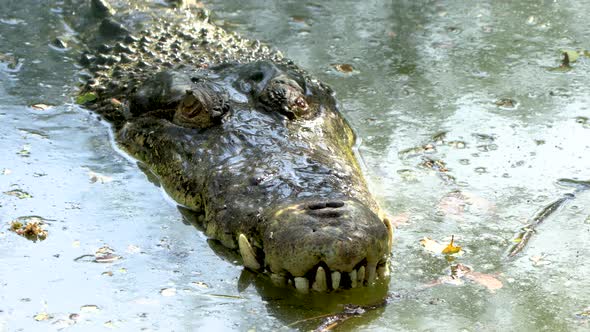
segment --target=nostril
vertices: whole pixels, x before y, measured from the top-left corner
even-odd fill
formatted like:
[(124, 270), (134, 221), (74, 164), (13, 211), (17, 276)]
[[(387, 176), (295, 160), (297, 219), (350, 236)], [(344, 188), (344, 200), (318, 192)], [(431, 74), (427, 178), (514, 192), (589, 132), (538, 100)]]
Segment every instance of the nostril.
[(308, 205), (308, 208), (311, 210), (317, 210), (326, 208), (327, 204), (325, 202), (321, 202), (319, 203), (312, 203)]
[(331, 201), (326, 203), (326, 207), (335, 208), (339, 208), (344, 206), (345, 205), (343, 201)]
[(307, 208), (311, 210), (318, 210), (326, 208), (339, 208), (344, 206), (346, 204), (342, 201), (330, 201), (326, 202), (319, 202), (311, 203), (307, 205)]

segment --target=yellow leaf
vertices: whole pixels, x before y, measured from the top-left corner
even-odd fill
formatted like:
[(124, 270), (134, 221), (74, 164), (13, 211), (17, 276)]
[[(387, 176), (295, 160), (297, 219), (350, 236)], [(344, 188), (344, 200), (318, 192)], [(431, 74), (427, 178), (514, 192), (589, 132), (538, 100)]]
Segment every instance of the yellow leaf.
[(53, 317), (49, 314), (45, 312), (43, 312), (36, 314), (33, 318), (37, 321), (42, 321), (47, 320), (52, 318)]
[(454, 236), (452, 236), (450, 244), (445, 247), (442, 251), (442, 254), (449, 255), (455, 254), (460, 252), (461, 251), (461, 247), (459, 246), (455, 246), (454, 243)]

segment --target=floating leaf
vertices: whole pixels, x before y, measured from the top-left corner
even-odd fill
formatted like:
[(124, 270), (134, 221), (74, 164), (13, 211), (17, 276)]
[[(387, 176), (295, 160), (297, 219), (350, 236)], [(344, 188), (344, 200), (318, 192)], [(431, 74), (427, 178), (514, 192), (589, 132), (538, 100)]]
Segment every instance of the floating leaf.
[(350, 64), (332, 64), (333, 67), (338, 71), (342, 73), (351, 73), (354, 71), (354, 67)]
[(463, 253), (460, 246), (454, 246), (453, 242), (455, 237), (452, 237), (450, 244), (446, 246), (428, 237), (424, 237), (420, 242), (420, 243), (424, 248), (427, 251), (431, 252), (435, 254), (443, 254), (448, 256), (453, 255), (462, 255)]
[(454, 234), (451, 239), (451, 240), (450, 244), (445, 247), (442, 251), (442, 253), (446, 255), (450, 255), (458, 253), (461, 251), (461, 247), (459, 246), (454, 246)]
[(4, 194), (16, 197), (20, 199), (32, 198), (33, 196), (26, 192), (20, 189), (15, 189), (5, 192), (4, 193)]
[[(34, 242), (38, 240), (45, 240), (48, 234), (46, 230), (42, 227), (45, 223), (43, 218), (35, 216), (28, 216), (26, 217), (20, 217), (15, 220), (11, 222), (10, 229), (12, 231), (19, 235), (24, 237)], [(24, 220), (28, 220), (27, 222), (23, 222)]]
[(100, 311), (100, 310), (99, 306), (95, 305), (85, 305), (80, 308), (80, 312), (85, 313), (96, 313)]
[(46, 110), (52, 108), (53, 106), (41, 103), (39, 103), (37, 104), (30, 105), (32, 106), (30, 107), (36, 110)]
[(36, 314), (33, 318), (37, 321), (43, 321), (51, 319), (52, 317), (51, 315), (45, 312), (43, 312)]
[(503, 283), (493, 275), (473, 271), (465, 274), (465, 278), (473, 281), (485, 287), (492, 293), (499, 289), (503, 288)]
[(574, 50), (565, 50), (563, 51), (564, 59), (564, 63), (562, 64), (565, 64), (565, 59), (567, 56), (568, 61), (567, 65), (577, 61), (580, 55), (580, 53)]
[(90, 102), (91, 102), (97, 99), (97, 95), (93, 92), (87, 92), (89, 93), (80, 94), (76, 99), (76, 103), (79, 104), (84, 104)]

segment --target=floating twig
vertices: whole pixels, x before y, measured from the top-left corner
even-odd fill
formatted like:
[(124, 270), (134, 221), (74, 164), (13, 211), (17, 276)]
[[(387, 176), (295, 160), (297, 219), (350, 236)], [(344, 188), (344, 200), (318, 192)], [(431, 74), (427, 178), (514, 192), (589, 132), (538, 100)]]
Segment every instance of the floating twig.
[(522, 251), (532, 236), (535, 231), (537, 226), (541, 224), (544, 221), (552, 214), (556, 211), (565, 203), (575, 197), (574, 193), (569, 193), (560, 198), (553, 202), (542, 209), (534, 216), (529, 224), (522, 228), (517, 238), (520, 241), (512, 247), (507, 257), (513, 257)]
[(386, 297), (374, 304), (362, 306), (350, 304), (345, 305), (343, 310), (341, 312), (330, 314), (326, 314), (305, 319), (297, 321), (286, 326), (291, 327), (302, 323), (319, 319), (323, 319), (321, 323), (314, 331), (317, 332), (331, 331), (337, 326), (351, 318), (361, 316), (370, 311), (384, 307), (391, 302), (395, 295), (396, 294), (388, 294)]

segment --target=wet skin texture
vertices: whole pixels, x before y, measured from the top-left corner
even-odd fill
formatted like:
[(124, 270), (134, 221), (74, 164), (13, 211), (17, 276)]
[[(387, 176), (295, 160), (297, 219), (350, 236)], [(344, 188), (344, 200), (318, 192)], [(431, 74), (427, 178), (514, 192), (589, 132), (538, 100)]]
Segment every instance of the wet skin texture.
[(189, 8), (172, 10), (161, 5), (140, 1), (93, 1), (89, 4), (76, 2), (77, 9), (84, 14), (71, 23), (80, 29), (89, 48), (82, 56), (81, 63), (89, 69), (82, 93), (94, 93), (99, 97), (87, 105), (113, 124), (117, 142), (130, 154), (142, 162), (156, 176), (169, 195), (180, 204), (201, 214), (199, 221), (208, 236), (219, 241), (227, 248), (239, 250), (247, 267), (271, 274), (271, 279), (278, 284), (294, 284), (304, 291), (311, 286), (320, 291), (373, 283), (377, 277), (386, 275), (385, 265), (391, 249), (391, 226), (387, 220), (378, 216), (378, 208), (368, 190), (353, 152), (354, 134), (338, 111), (330, 88), (315, 80), (291, 62), (256, 41), (252, 42), (207, 23), (207, 12)]

